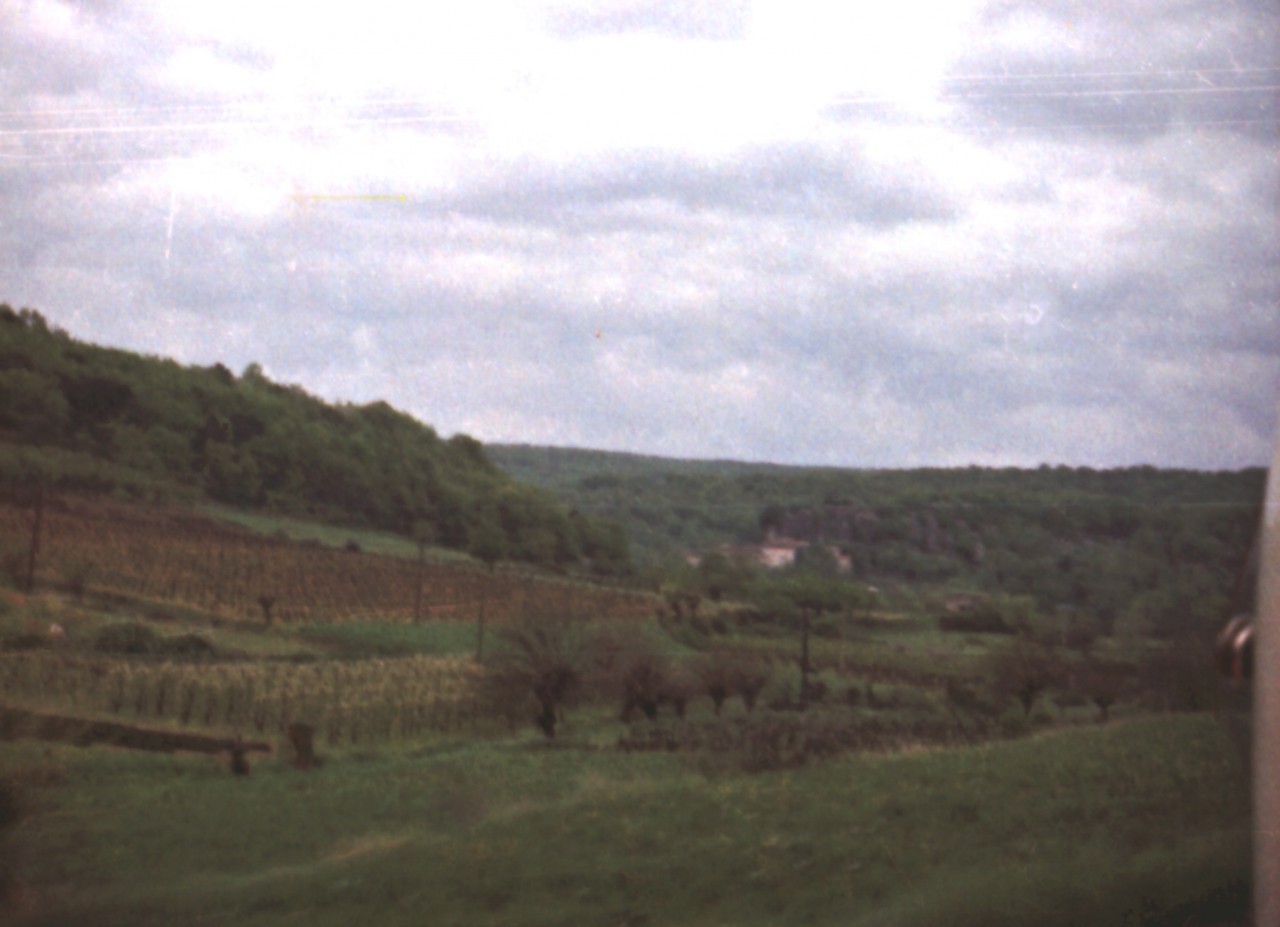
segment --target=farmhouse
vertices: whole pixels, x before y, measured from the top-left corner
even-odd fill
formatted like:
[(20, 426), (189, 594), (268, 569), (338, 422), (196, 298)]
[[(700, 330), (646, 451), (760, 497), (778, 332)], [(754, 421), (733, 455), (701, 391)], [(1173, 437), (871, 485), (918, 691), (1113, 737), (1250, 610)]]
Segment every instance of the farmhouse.
[(794, 565), (798, 551), (809, 546), (809, 542), (785, 538), (777, 538), (771, 537), (757, 547), (756, 561), (768, 569), (779, 568)]
[[(809, 547), (809, 541), (770, 535), (764, 542), (757, 544), (728, 544), (713, 548), (715, 552), (737, 562), (773, 569), (785, 568), (795, 564), (800, 551)], [(836, 561), (838, 569), (844, 573), (852, 569), (852, 559), (832, 544), (828, 547)], [(704, 552), (686, 552), (685, 561), (695, 567), (702, 563)]]

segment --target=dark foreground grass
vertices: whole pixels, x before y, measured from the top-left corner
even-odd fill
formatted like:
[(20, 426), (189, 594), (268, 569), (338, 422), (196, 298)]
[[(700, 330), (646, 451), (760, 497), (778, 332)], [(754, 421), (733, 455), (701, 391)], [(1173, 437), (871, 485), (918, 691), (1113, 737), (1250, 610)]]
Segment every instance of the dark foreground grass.
[(10, 852), (21, 847), (19, 924), (584, 924), (1063, 925), (1137, 924), (1213, 896), (1241, 898), (1248, 875), (1250, 833), (1245, 763), (1220, 723), (1207, 715), (1140, 720), (970, 749), (848, 759), (786, 773), (705, 778), (670, 756), (544, 746), (524, 739), (335, 758), (317, 772), (299, 773), (269, 762), (237, 781), (212, 760), (6, 743), (0, 766), (20, 790), (26, 815), (9, 837)]

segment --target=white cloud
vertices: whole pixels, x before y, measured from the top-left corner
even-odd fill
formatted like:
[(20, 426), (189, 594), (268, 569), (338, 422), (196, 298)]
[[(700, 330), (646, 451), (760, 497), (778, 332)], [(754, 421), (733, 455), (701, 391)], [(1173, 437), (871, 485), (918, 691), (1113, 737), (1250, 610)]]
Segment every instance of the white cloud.
[[(333, 399), (389, 399), (441, 428), (497, 438), (689, 454), (873, 465), (1066, 462), (1236, 465), (1265, 457), (1280, 387), (1280, 279), (1273, 211), (1279, 173), (1267, 101), (1243, 85), (1222, 96), (1230, 126), (1172, 83), (1166, 107), (1120, 105), (1096, 89), (1135, 90), (1232, 53), (1248, 57), (1278, 17), (1238, 4), (1145, 5), (1135, 14), (1051, 5), (904, 2), (882, 7), (726, 0), (698, 8), (664, 0), (607, 3), (313, 4), (132, 5), (128, 10), (0, 0), (0, 13), (22, 13), (21, 30), (0, 36), (0, 56), (12, 63), (0, 86), (0, 272), (11, 288), (0, 300), (36, 306), (82, 337), (237, 369), (250, 361)], [(1140, 131), (1110, 123), (1155, 115)]]

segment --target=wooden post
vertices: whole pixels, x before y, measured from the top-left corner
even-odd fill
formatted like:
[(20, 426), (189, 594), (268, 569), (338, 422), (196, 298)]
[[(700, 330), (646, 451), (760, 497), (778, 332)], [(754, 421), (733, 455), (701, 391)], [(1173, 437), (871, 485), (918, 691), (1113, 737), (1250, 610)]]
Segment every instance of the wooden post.
[(421, 623), (422, 618), (421, 612), (422, 608), (425, 556), (425, 542), (420, 539), (418, 543), (417, 571), (413, 618), (415, 624)]
[(292, 763), (295, 768), (302, 770), (313, 768), (321, 764), (314, 752), (314, 728), (310, 725), (297, 722), (289, 723), (286, 731), (288, 739), (293, 751)]
[(801, 682), (798, 700), (802, 706), (807, 703), (809, 692), (808, 678), (810, 670), (810, 636), (811, 614), (810, 609), (802, 606), (802, 649), (800, 662), (801, 676)]
[(34, 588), (36, 565), (43, 519), (44, 503), (44, 486), (42, 481), (36, 483), (34, 506), (34, 513), (25, 581), (25, 591), (31, 593)]
[(250, 774), (250, 766), (247, 759), (247, 749), (242, 739), (238, 736), (230, 746), (230, 755), (229, 768), (234, 775), (242, 776)]

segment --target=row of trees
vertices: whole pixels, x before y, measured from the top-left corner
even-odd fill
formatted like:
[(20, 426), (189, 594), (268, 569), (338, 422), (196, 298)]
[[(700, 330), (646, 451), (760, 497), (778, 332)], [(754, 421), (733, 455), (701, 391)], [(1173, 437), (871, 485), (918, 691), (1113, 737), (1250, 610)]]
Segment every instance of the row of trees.
[(712, 651), (687, 660), (674, 660), (644, 627), (618, 625), (593, 628), (580, 622), (542, 616), (503, 629), (498, 636), (497, 647), (485, 670), (490, 701), (515, 721), (530, 717), (547, 738), (554, 738), (565, 709), (581, 698), (615, 699), (622, 720), (653, 719), (664, 705), (682, 719), (691, 700), (704, 696), (710, 699), (718, 716), (729, 698), (739, 697), (748, 712), (754, 709), (773, 672), (764, 661), (728, 651)]
[[(825, 681), (811, 681), (807, 654), (800, 655), (793, 664), (780, 664), (728, 645), (714, 646), (691, 657), (673, 657), (641, 628), (592, 629), (582, 623), (544, 620), (504, 628), (484, 673), (490, 707), (520, 722), (531, 719), (548, 738), (555, 737), (566, 708), (581, 700), (610, 700), (618, 707), (620, 721), (656, 720), (661, 712), (682, 720), (694, 700), (709, 699), (717, 719), (729, 700), (739, 698), (747, 714), (755, 710), (767, 688), (774, 692), (766, 704), (772, 710), (801, 711), (822, 704), (892, 710), (900, 707), (896, 696), (878, 696), (870, 681), (851, 678), (840, 692), (833, 692)], [(906, 713), (915, 716), (951, 716), (960, 735), (987, 737), (1008, 723), (1006, 712), (1015, 705), (1021, 720), (1029, 720), (1036, 706), (1052, 693), (1059, 706), (1090, 705), (1103, 723), (1120, 702), (1139, 699), (1150, 707), (1179, 710), (1202, 710), (1214, 703), (1217, 691), (1203, 656), (1175, 648), (1159, 651), (1142, 662), (1065, 653), (1030, 635), (1017, 635), (1008, 646), (991, 650), (979, 672), (947, 675), (941, 689), (923, 683)]]

